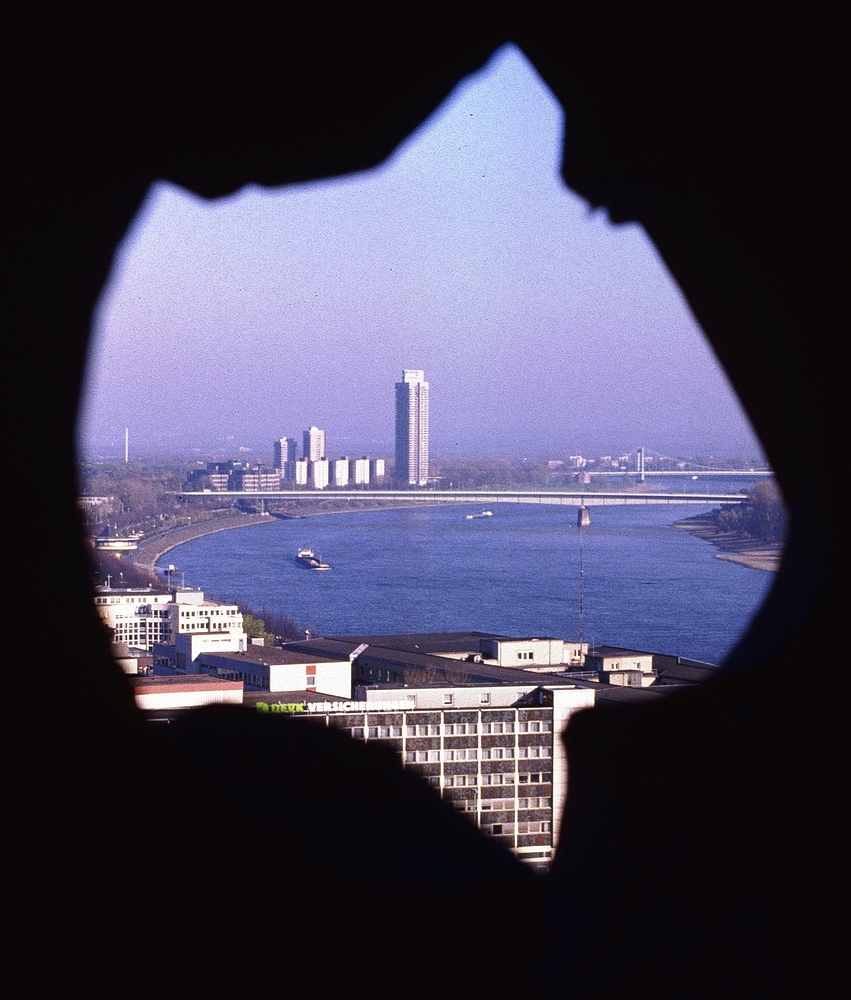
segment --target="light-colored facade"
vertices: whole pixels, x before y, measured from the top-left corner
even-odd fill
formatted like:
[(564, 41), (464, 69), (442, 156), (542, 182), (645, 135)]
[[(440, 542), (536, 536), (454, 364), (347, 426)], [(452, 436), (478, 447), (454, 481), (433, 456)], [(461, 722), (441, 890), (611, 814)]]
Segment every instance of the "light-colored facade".
[[(567, 760), (560, 736), (572, 713), (593, 707), (594, 691), (566, 685), (497, 685), (493, 686), (357, 687), (352, 704), (304, 704), (304, 717), (325, 719), (326, 724), (347, 730), (354, 739), (380, 742), (399, 753), (403, 764), (421, 774), (455, 808), (531, 864), (546, 868), (555, 848), (568, 781)], [(274, 711), (274, 699), (261, 708)]]
[(277, 471), (254, 469), (235, 473), (232, 477), (232, 489), (255, 492), (281, 490), (281, 473)]
[(333, 469), (333, 485), (336, 487), (344, 487), (348, 485), (350, 480), (350, 471), (351, 463), (349, 457), (343, 457), (333, 461), (332, 465)]
[(481, 650), (484, 660), (502, 667), (513, 667), (541, 672), (563, 672), (568, 666), (581, 664), (588, 650), (588, 645), (556, 638), (542, 638), (510, 639), (494, 637), (482, 639)]
[(303, 457), (313, 462), (326, 458), (325, 444), (325, 431), (313, 426), (303, 432)]
[(428, 482), (429, 464), (429, 383), (425, 381), (423, 370), (403, 370), (403, 380), (395, 384), (395, 441), (396, 479), (410, 485), (424, 485)]
[(131, 680), (136, 704), (141, 710), (151, 712), (173, 712), (215, 704), (230, 704), (241, 705), (243, 701), (243, 685), (237, 682), (201, 675), (195, 675), (190, 677), (166, 676), (135, 677)]
[(375, 459), (369, 459), (370, 480), (373, 482), (377, 482), (383, 479), (386, 474), (386, 464), (384, 459), (377, 458)]
[(322, 459), (310, 462), (310, 484), (315, 489), (324, 489), (329, 485), (330, 477), (330, 462), (326, 459)]
[(310, 476), (310, 463), (308, 459), (304, 458), (297, 460), (294, 464), (294, 480), (296, 485), (307, 486)]
[(364, 457), (354, 460), (353, 464), (354, 472), (354, 481), (355, 485), (368, 485), (370, 482), (370, 461), (368, 457)]
[(297, 441), (293, 438), (283, 437), (273, 442), (273, 465), (283, 479), (291, 481), (294, 477), (294, 464), (298, 458), (297, 451)]
[(352, 695), (352, 675), (351, 664), (348, 658), (336, 660), (308, 655), (277, 648), (250, 645), (244, 653), (203, 653), (198, 661), (204, 671), (214, 671), (220, 677), (274, 693), (283, 692), (312, 692), (349, 700)]
[(151, 650), (155, 642), (170, 642), (172, 635), (172, 623), (169, 611), (171, 596), (169, 592), (156, 592), (146, 589), (97, 587), (95, 595), (95, 606), (106, 626), (114, 631), (113, 641), (138, 649)]
[(618, 647), (601, 646), (590, 651), (585, 659), (585, 670), (596, 672), (600, 680), (611, 685), (634, 687), (648, 687), (656, 681), (656, 672), (654, 668), (654, 656), (650, 653), (630, 650)]
[(198, 658), (202, 653), (246, 651), (249, 639), (243, 629), (242, 615), (237, 606), (219, 604), (205, 600), (202, 592), (188, 590), (174, 592), (174, 601), (167, 607), (171, 625), (171, 640), (167, 643), (157, 644), (153, 647), (155, 667), (166, 667), (189, 673), (197, 673), (199, 669)]

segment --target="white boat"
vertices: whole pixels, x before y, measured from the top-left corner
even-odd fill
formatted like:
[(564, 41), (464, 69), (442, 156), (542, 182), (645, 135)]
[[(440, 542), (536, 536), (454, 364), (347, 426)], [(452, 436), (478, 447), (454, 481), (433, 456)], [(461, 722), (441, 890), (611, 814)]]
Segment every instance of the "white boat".
[(466, 515), (466, 519), (477, 519), (489, 517), (493, 516), (493, 512), (489, 510), (485, 510), (476, 514), (470, 514)]

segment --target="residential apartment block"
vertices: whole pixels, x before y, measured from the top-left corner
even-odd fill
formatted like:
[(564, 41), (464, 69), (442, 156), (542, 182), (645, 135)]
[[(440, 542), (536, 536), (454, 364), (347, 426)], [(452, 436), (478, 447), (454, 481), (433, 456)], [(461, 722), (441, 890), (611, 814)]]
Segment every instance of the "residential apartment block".
[(395, 383), (395, 477), (401, 482), (411, 485), (424, 485), (428, 482), (429, 464), (429, 383), (425, 381), (424, 372), (420, 370), (403, 370), (403, 381)]
[(313, 462), (326, 458), (326, 438), (325, 431), (312, 425), (309, 429), (304, 431), (303, 436), (303, 457)]
[(152, 589), (97, 587), (95, 593), (95, 605), (105, 625), (113, 631), (113, 641), (136, 649), (151, 650), (154, 643), (172, 641), (172, 621), (168, 607), (173, 599), (168, 591), (157, 592)]
[[(346, 730), (354, 740), (376, 741), (399, 754), (403, 765), (416, 771), (437, 790), (449, 804), (532, 865), (544, 868), (550, 864), (557, 837), (568, 780), (567, 759), (559, 736), (573, 713), (594, 706), (595, 691), (566, 684), (495, 685), (358, 688), (355, 703), (307, 702), (296, 716), (324, 720), (326, 725)], [(275, 699), (271, 696), (257, 707), (270, 712), (276, 709)], [(300, 705), (281, 703), (289, 713)]]
[(179, 670), (188, 673), (200, 673), (199, 658), (202, 653), (244, 651), (248, 646), (248, 637), (244, 631), (242, 614), (236, 605), (227, 605), (205, 600), (203, 592), (195, 590), (174, 590), (172, 594), (172, 600), (167, 609), (171, 625), (171, 640), (153, 644), (154, 667)]

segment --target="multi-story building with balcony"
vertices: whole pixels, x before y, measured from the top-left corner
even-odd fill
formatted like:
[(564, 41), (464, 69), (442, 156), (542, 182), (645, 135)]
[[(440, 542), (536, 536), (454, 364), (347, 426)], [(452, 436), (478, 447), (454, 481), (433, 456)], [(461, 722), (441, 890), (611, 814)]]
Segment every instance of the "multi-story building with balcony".
[(332, 482), (335, 487), (344, 487), (349, 485), (350, 477), (351, 461), (347, 455), (342, 458), (335, 460), (331, 463), (332, 471)]
[(304, 431), (303, 436), (303, 457), (312, 462), (316, 462), (326, 457), (326, 436), (324, 431), (315, 426), (311, 426), (308, 430)]
[(290, 481), (294, 480), (294, 464), (298, 458), (297, 449), (297, 441), (293, 438), (283, 437), (273, 442), (273, 464), (283, 480)]
[(99, 587), (95, 591), (95, 606), (106, 626), (113, 631), (113, 641), (136, 649), (151, 650), (154, 643), (172, 641), (172, 623), (169, 608), (172, 597), (168, 591), (157, 592), (152, 589)]
[(370, 482), (370, 460), (366, 455), (364, 457), (354, 460), (353, 464), (354, 470), (354, 485), (368, 485)]
[[(568, 780), (567, 759), (559, 737), (572, 713), (594, 706), (595, 691), (566, 684), (511, 684), (503, 685), (428, 686), (416, 687), (386, 685), (356, 688), (355, 702), (299, 703), (296, 695), (282, 695), (281, 709), (345, 730), (356, 740), (379, 743), (398, 753), (404, 767), (414, 770), (439, 791), (444, 800), (529, 863), (544, 869), (550, 862), (555, 847)], [(254, 703), (264, 711), (275, 711), (278, 706), (273, 695)]]
[(170, 640), (153, 644), (154, 667), (164, 667), (191, 673), (199, 672), (198, 660), (201, 653), (244, 651), (248, 645), (248, 638), (243, 628), (242, 614), (236, 605), (227, 605), (205, 600), (203, 592), (195, 590), (174, 590), (172, 602), (167, 606), (171, 627)]

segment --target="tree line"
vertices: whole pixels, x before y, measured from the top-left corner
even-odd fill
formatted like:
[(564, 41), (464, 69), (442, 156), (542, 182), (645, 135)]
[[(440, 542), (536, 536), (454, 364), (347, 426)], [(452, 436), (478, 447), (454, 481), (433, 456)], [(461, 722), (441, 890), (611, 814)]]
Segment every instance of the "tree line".
[(744, 538), (772, 542), (781, 542), (785, 535), (787, 520), (786, 508), (777, 483), (773, 480), (767, 480), (759, 483), (748, 491), (748, 499), (740, 505), (725, 508), (715, 513), (715, 524), (719, 531), (735, 532)]

